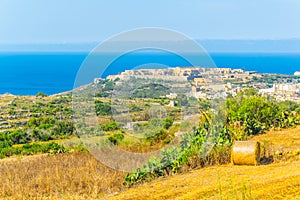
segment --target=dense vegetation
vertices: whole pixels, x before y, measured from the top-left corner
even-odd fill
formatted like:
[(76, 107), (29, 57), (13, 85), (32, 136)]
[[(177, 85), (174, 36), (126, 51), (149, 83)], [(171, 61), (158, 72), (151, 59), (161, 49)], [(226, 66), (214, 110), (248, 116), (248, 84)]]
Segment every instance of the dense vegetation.
[[(255, 90), (247, 90), (240, 93), (235, 97), (228, 98), (218, 109), (217, 114), (212, 112), (208, 104), (201, 102), (202, 108), (207, 108), (203, 113), (203, 119), (196, 131), (184, 135), (178, 147), (172, 147), (161, 152), (162, 157), (158, 158), (154, 157), (141, 168), (126, 175), (124, 184), (129, 186), (133, 184), (139, 183), (151, 180), (157, 177), (179, 172), (183, 166), (194, 167), (193, 163), (202, 166), (208, 164), (221, 163), (228, 162), (230, 157), (228, 151), (234, 140), (240, 140), (248, 136), (263, 133), (271, 128), (282, 128), (289, 127), (300, 124), (300, 105), (291, 101), (275, 102), (272, 98), (259, 96)], [(219, 117), (224, 117), (225, 121), (213, 121), (215, 115)], [(209, 140), (214, 144), (211, 150), (207, 142)]]
[(161, 98), (159, 97), (164, 96), (171, 93), (170, 88), (167, 87), (161, 84), (153, 83), (149, 83), (151, 84), (146, 84), (136, 89), (135, 90), (132, 95), (131, 97), (134, 98)]
[(97, 85), (96, 84), (97, 90), (95, 93), (95, 97), (103, 97), (105, 98), (110, 96), (111, 95), (111, 91), (113, 90), (115, 86), (115, 82), (110, 80), (104, 80), (100, 81)]
[(8, 157), (14, 155), (33, 155), (39, 153), (47, 153), (52, 154), (63, 153), (67, 152), (67, 149), (65, 147), (54, 142), (50, 142), (52, 143), (35, 143), (22, 145), (16, 146), (12, 146), (11, 144), (7, 143), (1, 143), (0, 150), (0, 158), (3, 158)]
[(253, 135), (263, 133), (271, 128), (277, 128), (275, 127), (283, 128), (293, 126), (300, 123), (298, 116), (299, 116), (300, 112), (300, 108), (299, 104), (290, 101), (276, 102), (270, 97), (260, 97), (255, 90), (249, 90), (238, 94), (236, 97), (228, 98), (226, 102), (226, 115), (227, 125), (232, 132), (237, 132), (237, 130), (240, 130), (239, 135), (231, 136), (235, 139), (241, 139), (245, 135)]
[(72, 122), (68, 120), (59, 121), (51, 117), (40, 117), (36, 118), (31, 118), (27, 123), (25, 127), (20, 129), (15, 130), (11, 130), (3, 132), (0, 132), (0, 146), (5, 143), (10, 144), (24, 144), (32, 142), (41, 141), (47, 141), (57, 139), (65, 138), (74, 134), (75, 130)]
[(101, 115), (112, 115), (112, 112), (116, 110), (113, 108), (112, 107), (109, 103), (105, 103), (105, 102), (99, 100), (95, 100), (95, 107), (96, 113), (98, 116)]
[(0, 120), (2, 124), (8, 124), (1, 127), (5, 129), (0, 132), (0, 156), (1, 158), (13, 155), (30, 155), (40, 153), (63, 153), (67, 151), (65, 147), (56, 143), (49, 143), (46, 141), (69, 138), (76, 135), (73, 121), (71, 120), (72, 110), (69, 105), (70, 105), (71, 100), (70, 96), (59, 96), (55, 98), (48, 97), (44, 94), (40, 92), (34, 97), (27, 98), (19, 97), (14, 98), (10, 103), (2, 107)]

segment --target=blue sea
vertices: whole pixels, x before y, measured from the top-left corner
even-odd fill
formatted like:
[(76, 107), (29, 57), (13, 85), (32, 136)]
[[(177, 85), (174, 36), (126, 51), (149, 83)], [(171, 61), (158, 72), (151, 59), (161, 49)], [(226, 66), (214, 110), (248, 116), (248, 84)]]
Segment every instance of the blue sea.
[[(87, 53), (0, 53), (0, 94), (9, 93), (19, 95), (35, 95), (40, 91), (49, 95), (67, 91), (73, 89), (74, 82), (78, 71), (82, 63), (88, 55)], [(300, 54), (276, 53), (213, 53), (209, 55), (218, 67), (240, 68), (246, 70), (257, 71), (261, 73), (293, 74), (296, 71), (300, 71)], [(132, 69), (140, 65), (148, 63), (160, 63), (171, 67), (182, 66), (189, 66), (188, 62), (182, 58), (177, 56), (166, 54), (133, 54), (121, 58), (112, 63), (104, 73), (98, 76), (105, 77), (110, 74), (116, 74), (127, 69)], [(99, 55), (100, 57), (106, 55)]]

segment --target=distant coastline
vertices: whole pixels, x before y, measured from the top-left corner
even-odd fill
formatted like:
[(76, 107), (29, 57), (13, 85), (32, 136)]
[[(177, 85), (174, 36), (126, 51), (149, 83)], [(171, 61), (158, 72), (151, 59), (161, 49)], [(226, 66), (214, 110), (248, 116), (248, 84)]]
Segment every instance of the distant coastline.
[[(1, 67), (0, 80), (0, 94), (10, 93), (14, 95), (34, 95), (40, 91), (50, 95), (72, 90), (77, 72), (88, 53), (74, 53), (70, 52), (68, 53), (0, 53), (0, 63)], [(218, 67), (227, 67), (235, 69), (241, 69), (249, 71), (257, 71), (261, 73), (286, 74), (293, 75), (296, 71), (300, 71), (300, 54), (290, 53), (212, 53), (211, 56)], [(152, 59), (163, 64), (171, 67), (182, 66), (189, 66), (186, 62), (176, 57), (168, 55), (145, 55), (131, 55), (128, 57), (119, 59), (110, 66), (102, 75), (102, 77), (119, 73), (127, 69), (132, 69), (141, 64), (147, 63)]]

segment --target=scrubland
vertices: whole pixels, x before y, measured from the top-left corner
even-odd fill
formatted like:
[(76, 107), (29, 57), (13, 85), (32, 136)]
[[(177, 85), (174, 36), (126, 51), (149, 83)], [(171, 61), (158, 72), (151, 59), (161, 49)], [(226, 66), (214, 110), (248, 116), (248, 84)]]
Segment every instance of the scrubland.
[[(264, 143), (270, 156), (274, 158), (272, 163), (264, 164), (257, 166), (234, 166), (230, 164), (226, 164), (193, 169), (180, 174), (157, 179), (149, 183), (138, 185), (128, 188), (123, 185), (125, 173), (113, 170), (103, 165), (87, 152), (79, 152), (51, 155), (38, 155), (30, 156), (5, 158), (0, 161), (0, 174), (1, 178), (0, 187), (0, 195), (2, 199), (105, 199), (109, 198), (114, 199), (300, 199), (300, 155), (296, 153), (290, 155), (284, 152), (296, 152), (300, 147), (297, 145), (300, 141), (300, 127), (299, 127), (274, 131), (270, 131), (265, 134), (252, 138)], [(278, 138), (284, 134), (284, 138), (278, 140)], [(276, 154), (278, 150), (282, 151), (280, 155)]]

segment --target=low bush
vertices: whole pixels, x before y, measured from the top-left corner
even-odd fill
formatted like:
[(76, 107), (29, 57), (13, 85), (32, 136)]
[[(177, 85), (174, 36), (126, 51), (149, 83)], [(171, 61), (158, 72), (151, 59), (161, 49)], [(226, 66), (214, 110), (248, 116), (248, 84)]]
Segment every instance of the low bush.
[(42, 144), (37, 143), (27, 144), (20, 146), (7, 146), (4, 148), (0, 148), (0, 158), (11, 157), (9, 156), (18, 155), (32, 155), (40, 153), (47, 153), (52, 154), (63, 153), (67, 152), (67, 149), (65, 147), (54, 142), (50, 142), (52, 143), (40, 143)]
[(109, 131), (118, 130), (119, 128), (119, 124), (117, 122), (113, 121), (110, 121), (105, 124), (103, 124), (99, 125), (101, 129), (101, 130), (105, 131)]
[(123, 142), (124, 137), (125, 136), (121, 133), (116, 133), (108, 137), (108, 140), (114, 145), (118, 145), (122, 140)]

